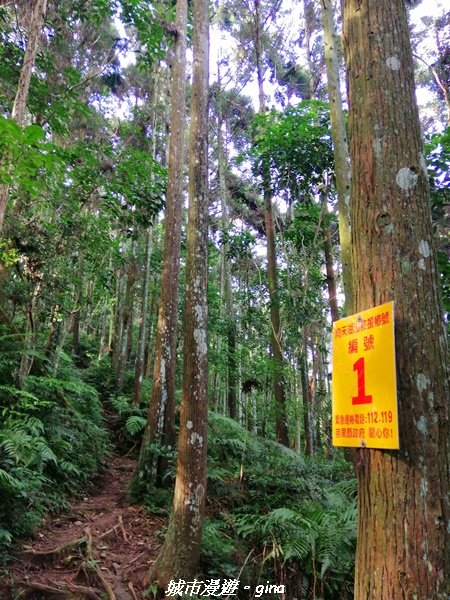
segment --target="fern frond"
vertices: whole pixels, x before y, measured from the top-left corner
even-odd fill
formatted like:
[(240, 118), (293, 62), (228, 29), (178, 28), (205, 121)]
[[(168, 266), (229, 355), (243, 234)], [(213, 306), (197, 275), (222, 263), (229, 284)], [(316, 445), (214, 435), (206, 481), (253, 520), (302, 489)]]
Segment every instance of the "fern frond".
[(134, 436), (145, 428), (147, 422), (146, 419), (138, 415), (132, 415), (127, 418), (125, 425), (125, 430), (130, 436)]
[(32, 416), (27, 416), (24, 420), (22, 424), (23, 429), (27, 430), (32, 434), (37, 436), (42, 434), (44, 431), (44, 425), (41, 420), (36, 417)]
[(20, 481), (8, 473), (4, 470), (0, 468), (0, 484), (9, 489), (13, 491), (20, 491), (24, 488)]
[(284, 558), (284, 562), (286, 562), (293, 559), (297, 560), (302, 561), (307, 557), (310, 552), (311, 546), (308, 537), (300, 535), (294, 539), (288, 540), (282, 547), (282, 553)]
[(25, 453), (28, 453), (32, 438), (25, 430), (20, 430), (14, 431), (12, 430), (6, 433), (9, 434), (1, 439), (0, 440), (0, 448), (11, 458), (17, 463), (23, 459)]
[(120, 415), (129, 414), (132, 409), (131, 405), (127, 397), (120, 395), (118, 396), (111, 396), (109, 401), (113, 409)]
[(36, 440), (36, 448), (43, 463), (52, 461), (57, 465), (57, 458), (53, 451), (50, 449), (43, 438)]
[(10, 395), (29, 400), (31, 400), (39, 404), (41, 403), (41, 399), (32, 393), (25, 390), (14, 387), (15, 386), (0, 385), (0, 391)]
[(0, 527), (0, 543), (2, 542), (7, 544), (11, 543), (13, 538), (12, 537), (11, 533), (7, 530)]
[(72, 463), (68, 461), (64, 460), (60, 460), (58, 464), (59, 468), (64, 472), (71, 475), (80, 476), (81, 474), (81, 470)]

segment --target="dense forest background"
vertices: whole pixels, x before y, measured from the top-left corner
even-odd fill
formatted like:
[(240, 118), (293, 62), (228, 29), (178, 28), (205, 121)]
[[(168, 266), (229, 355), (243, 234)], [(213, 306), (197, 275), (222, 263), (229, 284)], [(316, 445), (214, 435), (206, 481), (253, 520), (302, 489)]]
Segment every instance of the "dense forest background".
[[(194, 118), (188, 110), (194, 95), (192, 48), (194, 18), (191, 5), (185, 4), (187, 63), (182, 64), (181, 2), (129, 0), (38, 1), (0, 5), (0, 409), (0, 551), (6, 561), (19, 540), (31, 535), (46, 514), (63, 510), (115, 453), (140, 456), (128, 495), (159, 515), (170, 513), (176, 466), (176, 443), (183, 386), (183, 334), (193, 286), (190, 243), (187, 229), (188, 129)], [(288, 598), (352, 598), (357, 515), (357, 486), (351, 457), (331, 446), (331, 322), (352, 312), (351, 278), (348, 274), (345, 206), (350, 177), (348, 153), (339, 157), (338, 117), (329, 108), (343, 103), (340, 131), (346, 144), (347, 114), (340, 37), (334, 37), (335, 62), (326, 53), (331, 3), (303, 0), (294, 6), (275, 0), (227, 0), (210, 4), (210, 57), (207, 168), (207, 311), (208, 488), (199, 567), (205, 578), (240, 578), (253, 586), (268, 581), (285, 584)], [(407, 4), (431, 198), (434, 237), (441, 290), (447, 316), (450, 309), (449, 180), (450, 146), (450, 11), (426, 1)], [(330, 24), (340, 35), (341, 17), (338, 9)], [(173, 391), (167, 373), (173, 368)]]

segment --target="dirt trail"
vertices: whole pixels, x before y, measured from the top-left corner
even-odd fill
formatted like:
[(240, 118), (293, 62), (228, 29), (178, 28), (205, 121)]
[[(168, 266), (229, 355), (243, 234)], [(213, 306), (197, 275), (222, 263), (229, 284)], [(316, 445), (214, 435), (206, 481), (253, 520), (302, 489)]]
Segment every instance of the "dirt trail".
[(35, 538), (25, 545), (5, 577), (0, 579), (0, 599), (15, 599), (82, 600), (86, 598), (116, 600), (139, 600), (143, 598), (144, 586), (143, 581), (150, 565), (156, 557), (162, 539), (157, 534), (166, 523), (163, 519), (148, 515), (140, 505), (131, 506), (126, 502), (125, 493), (136, 462), (127, 458), (113, 458), (106, 473), (98, 477), (89, 493), (66, 514), (51, 518), (37, 531)]

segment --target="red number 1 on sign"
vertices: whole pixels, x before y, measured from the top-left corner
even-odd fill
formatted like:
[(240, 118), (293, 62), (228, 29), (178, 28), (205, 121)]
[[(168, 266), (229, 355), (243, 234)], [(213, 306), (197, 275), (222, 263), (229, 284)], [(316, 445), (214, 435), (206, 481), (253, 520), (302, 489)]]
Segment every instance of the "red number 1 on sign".
[(358, 396), (352, 398), (352, 405), (364, 404), (368, 404), (372, 403), (372, 395), (366, 395), (365, 390), (365, 370), (364, 357), (360, 357), (353, 365), (353, 370), (357, 371), (358, 389)]

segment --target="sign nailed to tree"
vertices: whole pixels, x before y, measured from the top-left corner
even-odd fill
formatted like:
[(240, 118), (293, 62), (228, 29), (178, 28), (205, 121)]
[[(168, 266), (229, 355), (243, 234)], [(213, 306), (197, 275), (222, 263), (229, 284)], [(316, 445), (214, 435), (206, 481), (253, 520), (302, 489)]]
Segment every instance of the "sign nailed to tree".
[(334, 322), (332, 333), (332, 357), (333, 365), (332, 388), (332, 420), (333, 446), (362, 447), (392, 449), (399, 449), (394, 330), (394, 302), (390, 302)]

